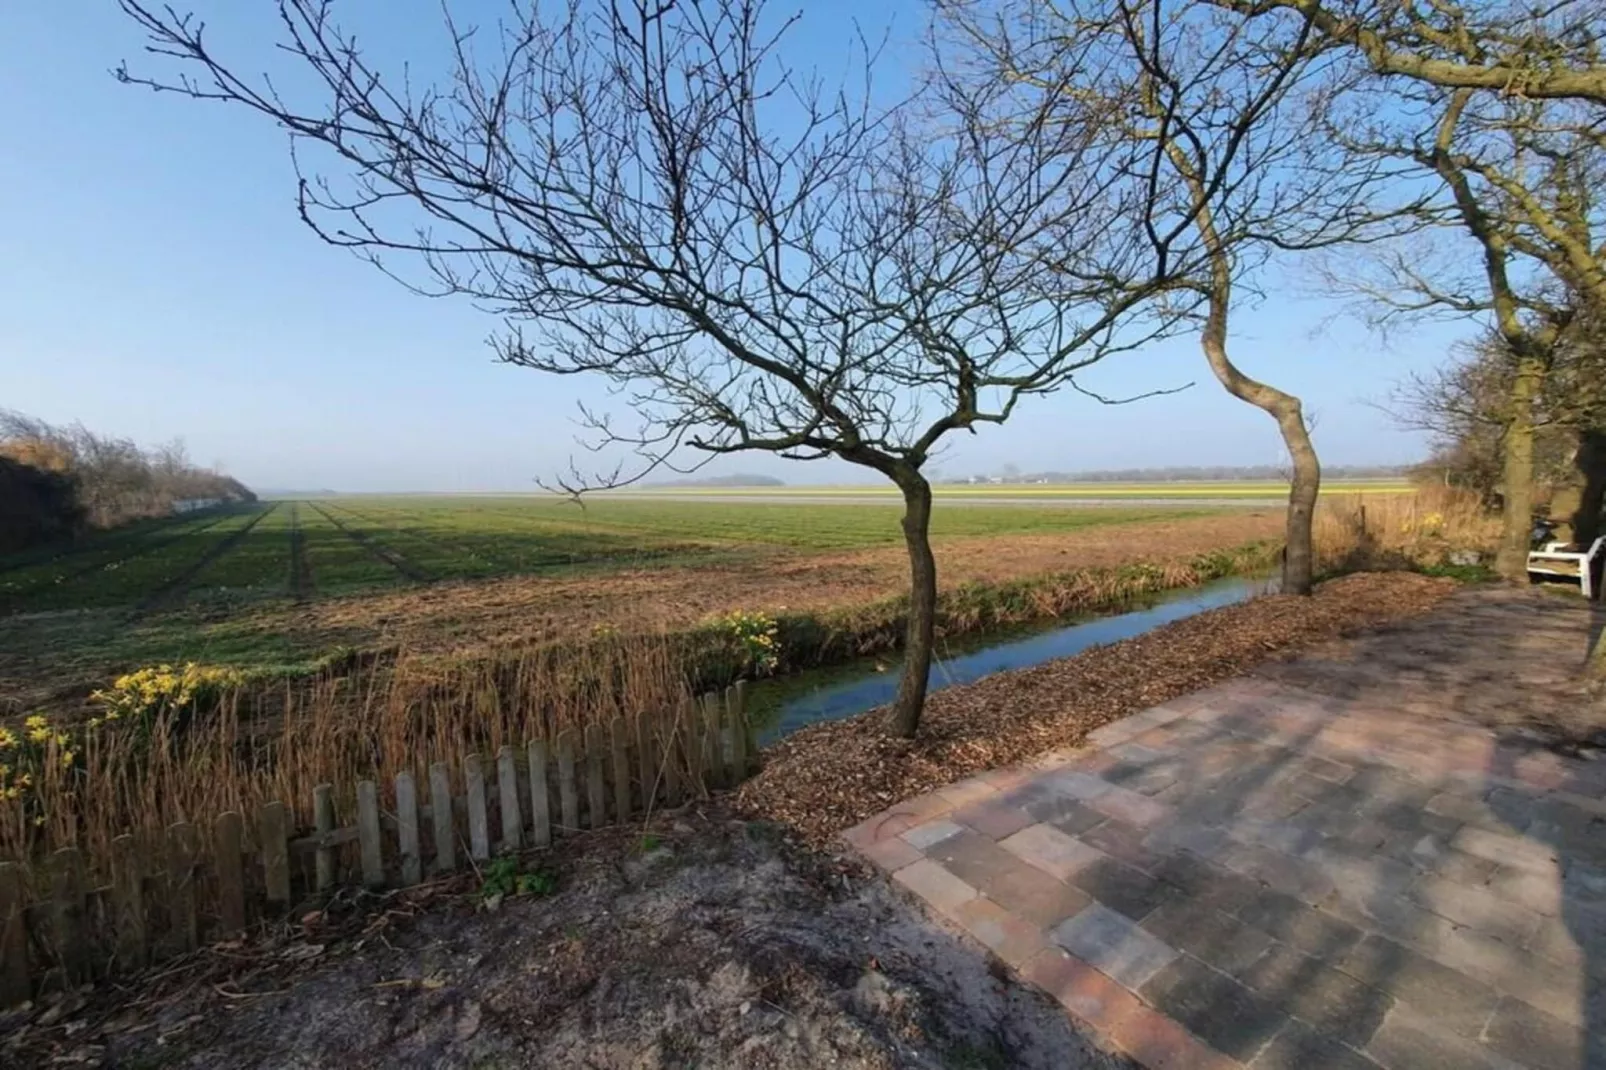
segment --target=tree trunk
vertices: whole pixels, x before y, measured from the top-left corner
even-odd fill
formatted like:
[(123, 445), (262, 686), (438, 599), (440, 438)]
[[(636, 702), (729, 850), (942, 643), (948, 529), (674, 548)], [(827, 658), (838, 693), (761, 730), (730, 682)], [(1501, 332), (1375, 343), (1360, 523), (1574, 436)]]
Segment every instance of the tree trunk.
[(931, 485), (919, 472), (911, 469), (899, 473), (895, 478), (904, 495), (905, 511), (902, 523), (910, 563), (911, 586), (903, 671), (891, 713), (890, 730), (897, 736), (910, 739), (916, 734), (927, 691), (933, 651), (937, 591), (936, 566), (929, 539), (929, 528), (932, 502)]
[(1589, 428), (1580, 431), (1575, 464), (1583, 478), (1578, 507), (1571, 520), (1574, 542), (1586, 549), (1601, 533), (1601, 513), (1606, 501), (1606, 430)]
[(1212, 301), (1212, 310), (1202, 336), (1202, 345), (1213, 373), (1231, 394), (1269, 413), (1276, 420), (1293, 467), (1285, 530), (1286, 543), (1281, 587), (1285, 593), (1310, 595), (1314, 576), (1313, 518), (1320, 485), (1320, 465), (1303, 416), (1300, 399), (1247, 376), (1233, 364), (1226, 353), (1225, 297)]
[(1287, 401), (1270, 410), (1276, 418), (1292, 463), (1291, 485), (1285, 524), (1285, 551), (1282, 579), (1282, 592), (1303, 595), (1310, 594), (1314, 585), (1315, 555), (1313, 543), (1313, 521), (1320, 485), (1320, 464), (1303, 417), (1301, 402), (1285, 394)]
[(1527, 579), (1526, 562), (1530, 546), (1533, 518), (1533, 455), (1534, 439), (1533, 410), (1543, 369), (1539, 360), (1526, 356), (1519, 361), (1512, 383), (1510, 400), (1511, 406), (1502, 446), (1503, 462), (1503, 520), (1501, 541), (1496, 560), (1496, 570), (1505, 579), (1518, 583)]

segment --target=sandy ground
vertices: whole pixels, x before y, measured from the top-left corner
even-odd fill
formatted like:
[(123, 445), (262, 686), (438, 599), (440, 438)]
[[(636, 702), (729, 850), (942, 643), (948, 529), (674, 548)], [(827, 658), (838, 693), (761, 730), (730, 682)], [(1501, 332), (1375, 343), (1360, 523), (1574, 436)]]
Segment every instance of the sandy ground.
[[(854, 869), (791, 854), (776, 827), (688, 813), (661, 821), (650, 841), (636, 833), (595, 834), (558, 863), (562, 883), (551, 898), (509, 900), (487, 913), (474, 893), (442, 897), (414, 917), (400, 899), (357, 939), (329, 942), (315, 922), (308, 931), (268, 948), (219, 950), (184, 983), (138, 987), (122, 1002), (105, 996), (44, 1026), (29, 1025), (0, 1040), (0, 1064), (13, 1067), (63, 1064), (227, 1070), (299, 1068), (691, 1068), (887, 1068), (1032, 1068), (1121, 1070), (1131, 1064), (1091, 1047), (1047, 998), (1006, 979), (982, 952), (924, 919), (907, 900)], [(219, 971), (219, 956), (233, 953), (239, 965)]]

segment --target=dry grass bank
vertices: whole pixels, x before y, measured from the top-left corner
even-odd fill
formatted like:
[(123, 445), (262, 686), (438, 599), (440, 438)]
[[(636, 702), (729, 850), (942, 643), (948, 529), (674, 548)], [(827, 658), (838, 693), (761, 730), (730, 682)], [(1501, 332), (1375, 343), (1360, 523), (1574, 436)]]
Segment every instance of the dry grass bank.
[(12, 726), (0, 744), (0, 860), (34, 861), (63, 846), (83, 849), (92, 886), (106, 881), (112, 838), (130, 832), (138, 842), (155, 843), (174, 822), (209, 823), (226, 810), (254, 814), (270, 800), (287, 804), (300, 828), (312, 827), (313, 788), (330, 783), (349, 796), (336, 800), (341, 812), (351, 813), (357, 781), (371, 779), (382, 784), (382, 806), (398, 772), (409, 771), (424, 784), (430, 762), (443, 761), (460, 770), (463, 758), (597, 724), (670, 713), (689, 697), (681, 652), (665, 637), (603, 639), (577, 647), (535, 649), (502, 661), (451, 663), (409, 657), (306, 680), (282, 680), (225, 693), (210, 702), (155, 702), (145, 715), (125, 713), (113, 722)]
[(1317, 511), (1314, 534), (1318, 560), (1325, 571), (1344, 572), (1385, 568), (1437, 568), (1451, 563), (1452, 555), (1472, 553), (1491, 556), (1500, 532), (1500, 517), (1483, 509), (1475, 495), (1449, 487), (1427, 486), (1412, 494), (1376, 495), (1353, 494), (1324, 497)]

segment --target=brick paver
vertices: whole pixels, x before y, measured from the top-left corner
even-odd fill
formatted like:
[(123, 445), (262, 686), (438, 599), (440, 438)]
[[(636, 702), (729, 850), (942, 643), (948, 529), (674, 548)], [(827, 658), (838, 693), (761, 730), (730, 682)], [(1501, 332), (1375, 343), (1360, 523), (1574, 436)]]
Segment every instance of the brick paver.
[(1481, 1067), (1527, 1070), (1606, 1070), (1606, 766), (1551, 751), (1533, 734), (1499, 728), (1514, 704), (1535, 701), (1554, 724), (1582, 699), (1553, 656), (1533, 665), (1533, 645), (1584, 651), (1577, 608), (1513, 595), (1457, 596), (1449, 611), (1393, 633), (1269, 668), (1099, 729), (1087, 748), (988, 773), (899, 805), (846, 833), (848, 842), (931, 908), (1053, 997), (1102, 1040), (1148, 1066), (1392, 1070)]

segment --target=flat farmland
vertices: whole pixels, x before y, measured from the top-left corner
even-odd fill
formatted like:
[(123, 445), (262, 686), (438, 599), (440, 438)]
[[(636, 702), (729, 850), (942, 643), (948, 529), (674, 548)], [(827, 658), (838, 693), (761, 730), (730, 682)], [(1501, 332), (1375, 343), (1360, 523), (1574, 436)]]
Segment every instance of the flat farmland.
[[(256, 503), (114, 531), (52, 553), (0, 559), (0, 713), (83, 694), (118, 672), (158, 662), (190, 660), (259, 668), (301, 668), (342, 650), (386, 648), (448, 653), (583, 635), (601, 624), (622, 628), (682, 627), (726, 610), (818, 611), (864, 604), (901, 591), (906, 571), (896, 502), (718, 501), (613, 495), (586, 504), (528, 496), (360, 496)], [(1168, 562), (1277, 536), (1280, 509), (1200, 505), (937, 504), (932, 533), (944, 585), (1002, 581), (1085, 567)]]
[[(939, 501), (994, 503), (1051, 503), (1083, 504), (1096, 502), (1257, 503), (1286, 499), (1289, 484), (1275, 480), (1241, 480), (1237, 481), (1095, 482), (1048, 484), (1000, 483), (940, 484), (933, 487), (934, 497)], [(643, 500), (693, 500), (794, 501), (800, 499), (854, 501), (897, 501), (898, 493), (894, 488), (872, 484), (835, 486), (721, 487), (665, 487), (619, 492), (616, 497)], [(1404, 479), (1330, 480), (1322, 484), (1323, 495), (1389, 495), (1413, 493), (1415, 486)]]

